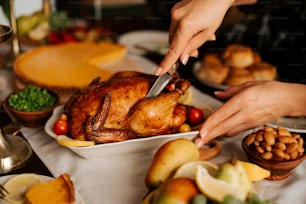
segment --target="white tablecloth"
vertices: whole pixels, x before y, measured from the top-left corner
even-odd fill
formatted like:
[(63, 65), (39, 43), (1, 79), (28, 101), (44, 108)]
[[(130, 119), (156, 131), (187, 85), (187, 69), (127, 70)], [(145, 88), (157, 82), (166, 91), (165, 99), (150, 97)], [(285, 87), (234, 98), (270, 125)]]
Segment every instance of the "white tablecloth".
[[(144, 178), (148, 167), (151, 161), (153, 154), (152, 152), (145, 152), (101, 158), (100, 160), (87, 160), (78, 156), (67, 148), (58, 145), (56, 141), (45, 133), (43, 127), (39, 128), (22, 128), (21, 131), (36, 153), (54, 176), (58, 176), (65, 172), (70, 174), (75, 185), (76, 190), (80, 193), (86, 204), (136, 204), (141, 203), (143, 197), (147, 192), (144, 182)], [(289, 178), (282, 181), (262, 181), (255, 183), (257, 193), (264, 199), (272, 199), (281, 204), (286, 204), (290, 203), (299, 204), (306, 204), (306, 161), (294, 170)], [(212, 161), (218, 164), (233, 158), (246, 160), (245, 156), (240, 144), (242, 137), (248, 133), (246, 132), (231, 138), (227, 138), (222, 141), (222, 152)], [(4, 70), (2, 70), (0, 79), (8, 79), (7, 83), (0, 83), (2, 98), (12, 85), (11, 76)], [(215, 101), (210, 96), (206, 95), (207, 101)]]
[[(123, 155), (115, 157), (103, 158), (100, 160), (87, 160), (80, 157), (68, 149), (58, 145), (54, 139), (45, 134), (42, 128), (37, 129), (23, 128), (22, 132), (31, 145), (34, 150), (48, 168), (53, 175), (57, 176), (65, 172), (70, 174), (77, 190), (83, 198), (86, 204), (134, 204), (141, 203), (142, 198), (147, 192), (144, 182), (144, 177), (153, 155), (145, 152), (128, 155)], [(288, 204), (289, 202), (297, 204), (306, 204), (306, 196), (304, 192), (306, 192), (306, 161), (299, 166), (294, 170), (289, 178), (282, 181), (262, 181), (255, 183), (256, 191), (262, 198), (275, 200), (280, 204)], [(234, 137), (222, 140), (222, 152), (212, 161), (218, 164), (233, 158), (246, 160), (244, 153), (240, 145), (241, 139), (246, 133)]]

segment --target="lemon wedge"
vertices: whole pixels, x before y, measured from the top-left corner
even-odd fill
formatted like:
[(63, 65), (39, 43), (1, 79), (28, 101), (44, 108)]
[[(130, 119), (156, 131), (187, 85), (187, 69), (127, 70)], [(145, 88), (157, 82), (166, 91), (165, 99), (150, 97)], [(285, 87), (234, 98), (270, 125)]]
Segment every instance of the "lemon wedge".
[(185, 94), (180, 97), (178, 102), (186, 105), (191, 105), (191, 104), (193, 97), (192, 89), (190, 87)]
[(60, 135), (56, 137), (57, 143), (63, 146), (73, 146), (77, 147), (92, 146), (96, 144), (92, 141), (87, 141), (75, 140), (71, 138), (64, 135)]
[(212, 175), (210, 175), (207, 169), (200, 166), (197, 166), (196, 176), (195, 180), (199, 189), (205, 196), (213, 201), (219, 202), (223, 202), (222, 201), (226, 195), (231, 195), (236, 198), (243, 200), (247, 197), (245, 192), (241, 192), (238, 188), (235, 188), (229, 184), (222, 180), (214, 178)]
[(173, 177), (175, 178), (180, 177), (187, 177), (193, 179), (195, 179), (197, 170), (197, 167), (200, 166), (206, 169), (210, 173), (208, 174), (214, 175), (216, 172), (218, 168), (218, 166), (211, 162), (207, 161), (196, 161), (192, 162), (189, 162), (184, 164), (177, 169)]
[(260, 166), (256, 165), (256, 164), (244, 161), (238, 160), (235, 161), (239, 163), (243, 166), (243, 167), (247, 174), (249, 179), (254, 182), (257, 181), (259, 181), (269, 177), (271, 174), (271, 172), (269, 170), (265, 169)]
[(4, 198), (7, 203), (14, 204), (25, 204), (25, 194), (29, 189), (35, 185), (42, 183), (43, 181), (39, 175), (30, 173), (26, 173), (24, 174), (20, 174), (12, 177), (3, 185), (7, 190), (10, 193)]

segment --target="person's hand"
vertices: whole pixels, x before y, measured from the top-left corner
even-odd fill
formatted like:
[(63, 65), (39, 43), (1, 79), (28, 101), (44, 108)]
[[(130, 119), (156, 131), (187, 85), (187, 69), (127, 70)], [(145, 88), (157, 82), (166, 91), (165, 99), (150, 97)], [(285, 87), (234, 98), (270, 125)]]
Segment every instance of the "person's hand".
[(187, 63), (189, 56), (197, 57), (197, 49), (204, 43), (208, 40), (212, 40), (216, 37), (213, 35), (222, 22), (225, 14), (228, 9), (234, 0), (226, 0), (221, 3), (219, 1), (211, 0), (183, 0), (174, 5), (171, 11), (171, 22), (169, 32), (169, 39), (170, 47), (168, 53), (160, 64), (160, 66), (155, 72), (157, 75), (165, 73), (177, 60), (179, 57), (183, 65)]
[(168, 52), (158, 68), (156, 69), (155, 74), (158, 75), (162, 74), (169, 70), (172, 65), (180, 58), (180, 61), (184, 64), (186, 64), (190, 56), (197, 57), (198, 53), (197, 49), (204, 43), (209, 40), (215, 40), (215, 32), (221, 24), (227, 11), (231, 5), (246, 4), (257, 2), (254, 0), (236, 0), (237, 4), (232, 0), (225, 0), (221, 2), (214, 0), (183, 0), (174, 5), (171, 11), (171, 23), (169, 31), (169, 39), (170, 47)]
[(299, 84), (295, 84), (273, 81), (265, 82), (249, 82), (236, 86), (230, 88), (222, 92), (216, 92), (216, 96), (223, 99), (230, 98), (211, 115), (207, 119), (200, 128), (200, 138), (196, 139), (196, 143), (199, 147), (206, 143), (219, 136), (232, 136), (249, 129), (258, 127), (266, 123), (277, 119), (281, 116), (297, 116), (306, 115), (306, 85)]

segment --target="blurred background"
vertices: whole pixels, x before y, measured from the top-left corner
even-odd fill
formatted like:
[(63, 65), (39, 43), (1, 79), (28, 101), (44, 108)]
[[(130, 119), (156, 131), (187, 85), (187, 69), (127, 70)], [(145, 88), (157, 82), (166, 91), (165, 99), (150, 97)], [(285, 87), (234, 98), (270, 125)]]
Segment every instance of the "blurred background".
[[(305, 47), (306, 3), (302, 0), (258, 0), (257, 4), (253, 6), (232, 7), (227, 14), (221, 27), (217, 32), (217, 40), (213, 42), (208, 42), (203, 45), (200, 50), (200, 54), (204, 54), (208, 52), (222, 51), (227, 45), (235, 43), (246, 44), (261, 55), (263, 59), (277, 66), (279, 76), (279, 80), (295, 82), (306, 83), (306, 45)], [(94, 24), (102, 24), (103, 26), (111, 28), (111, 35), (115, 38), (125, 32), (142, 29), (159, 30), (167, 31), (170, 23), (170, 11), (172, 7), (177, 1), (171, 0), (64, 0), (50, 0), (52, 12), (58, 12), (63, 11), (67, 12), (69, 17), (77, 19), (82, 19)], [(41, 8), (43, 0), (15, 0), (16, 16), (27, 15)], [(9, 0), (1, 0), (0, 23), (5, 24), (10, 22), (5, 18), (8, 12), (6, 4)]]

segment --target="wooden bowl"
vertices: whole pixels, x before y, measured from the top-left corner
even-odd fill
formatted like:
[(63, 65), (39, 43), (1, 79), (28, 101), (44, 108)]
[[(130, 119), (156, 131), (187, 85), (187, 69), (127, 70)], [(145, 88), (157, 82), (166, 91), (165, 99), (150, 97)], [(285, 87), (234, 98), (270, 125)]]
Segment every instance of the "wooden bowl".
[[(267, 179), (270, 180), (282, 180), (290, 176), (291, 173), (293, 169), (294, 169), (301, 163), (306, 159), (306, 155), (304, 151), (303, 155), (294, 160), (286, 160), (278, 161), (270, 159), (269, 160), (265, 159), (263, 159), (255, 149), (247, 146), (246, 143), (247, 135), (242, 141), (242, 147), (249, 161), (258, 165), (268, 170), (270, 170), (271, 174)], [(304, 144), (304, 150), (305, 148), (305, 142)]]
[(15, 94), (17, 92), (14, 92), (8, 95), (6, 99), (4, 104), (6, 109), (14, 116), (16, 120), (20, 122), (23, 126), (33, 128), (38, 127), (45, 124), (45, 123), (52, 113), (54, 108), (58, 105), (59, 105), (59, 96), (55, 93), (51, 91), (48, 90), (49, 93), (56, 97), (56, 102), (52, 106), (48, 108), (43, 110), (30, 112), (31, 111), (23, 111), (17, 110), (10, 106), (8, 102), (9, 99), (11, 95)]

